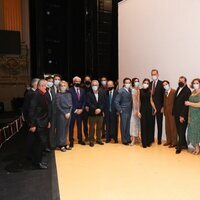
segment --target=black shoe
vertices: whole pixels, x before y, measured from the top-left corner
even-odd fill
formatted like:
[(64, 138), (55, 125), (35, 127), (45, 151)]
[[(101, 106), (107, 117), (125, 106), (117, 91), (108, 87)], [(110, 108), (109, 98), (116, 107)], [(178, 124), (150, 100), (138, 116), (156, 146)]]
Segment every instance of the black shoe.
[(71, 141), (69, 147), (73, 148), (74, 147), (74, 143), (72, 142)]
[(125, 145), (129, 145), (129, 143), (127, 142), (125, 142), (121, 144)]
[(131, 144), (131, 140), (130, 140), (126, 143)]
[(45, 164), (41, 162), (42, 163), (38, 163), (37, 167), (39, 168), (37, 169), (47, 169), (47, 165), (45, 165)]
[(108, 139), (107, 138), (106, 143), (110, 143), (111, 141), (112, 140)]
[(67, 145), (65, 145), (65, 149), (68, 150), (72, 150), (72, 148)]
[(94, 143), (92, 142), (90, 142), (89, 145), (90, 147), (94, 147)]
[(182, 146), (182, 149), (188, 149), (188, 147), (186, 146)]
[(78, 144), (85, 145), (87, 144), (83, 141), (78, 141)]
[(103, 145), (105, 144), (101, 141), (97, 141), (96, 143), (102, 145)]
[(60, 151), (65, 152), (66, 152), (66, 150), (65, 146), (64, 146), (60, 148)]
[(158, 141), (158, 145), (161, 145), (163, 143), (160, 141)]
[(176, 152), (176, 154), (180, 154), (181, 153), (181, 149), (177, 149)]

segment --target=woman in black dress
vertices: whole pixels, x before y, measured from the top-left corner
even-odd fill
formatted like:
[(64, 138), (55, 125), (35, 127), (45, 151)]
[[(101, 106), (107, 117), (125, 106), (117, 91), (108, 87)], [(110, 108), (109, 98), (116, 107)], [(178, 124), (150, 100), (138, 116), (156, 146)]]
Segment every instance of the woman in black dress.
[(151, 91), (149, 86), (150, 84), (150, 80), (148, 79), (144, 79), (143, 82), (143, 87), (144, 88), (140, 89), (140, 111), (139, 115), (141, 122), (141, 133), (142, 145), (144, 148), (149, 147), (150, 147), (153, 141), (152, 134), (153, 136), (152, 130), (153, 132), (153, 115), (155, 115), (156, 111), (156, 109), (152, 99)]

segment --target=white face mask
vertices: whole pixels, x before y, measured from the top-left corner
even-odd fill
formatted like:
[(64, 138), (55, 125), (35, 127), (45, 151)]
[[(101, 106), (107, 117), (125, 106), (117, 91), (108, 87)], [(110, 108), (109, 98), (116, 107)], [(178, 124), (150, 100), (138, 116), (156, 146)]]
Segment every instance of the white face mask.
[(200, 88), (199, 85), (200, 84), (193, 84), (193, 88), (196, 90), (198, 90)]
[(132, 84), (128, 83), (124, 85), (126, 86), (125, 87), (128, 89), (129, 89), (131, 85)]
[(61, 93), (65, 93), (67, 89), (67, 87), (63, 86), (61, 86), (60, 89)]
[(159, 78), (155, 75), (153, 75), (152, 78), (153, 81), (155, 81)]
[(164, 89), (167, 91), (169, 91), (170, 87), (168, 84), (164, 86)]
[(140, 83), (138, 82), (134, 82), (134, 86), (137, 87), (139, 87)]
[(100, 82), (102, 83), (101, 84), (104, 86), (106, 86), (107, 82), (108, 81), (104, 80)]
[(54, 80), (54, 84), (57, 88), (58, 84), (59, 86), (60, 80)]
[(146, 89), (150, 86), (149, 85), (145, 83), (143, 83), (143, 88)]
[(92, 86), (92, 90), (95, 91), (99, 90), (98, 89), (98, 86)]
[(53, 86), (53, 82), (47, 82), (47, 87), (50, 88)]

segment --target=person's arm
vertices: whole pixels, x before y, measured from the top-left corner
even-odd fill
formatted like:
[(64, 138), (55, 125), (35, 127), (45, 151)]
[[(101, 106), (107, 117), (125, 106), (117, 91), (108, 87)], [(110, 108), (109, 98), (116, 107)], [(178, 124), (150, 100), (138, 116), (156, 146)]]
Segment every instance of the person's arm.
[(151, 93), (150, 100), (151, 106), (153, 107), (154, 111), (153, 115), (154, 114), (155, 115), (157, 111), (152, 97), (152, 95)]
[(191, 101), (186, 101), (185, 104), (186, 106), (190, 106), (196, 108), (200, 108), (200, 102), (196, 103), (190, 102)]
[(119, 92), (116, 97), (114, 102), (116, 110), (120, 113), (122, 113), (121, 102), (121, 96), (122, 94), (123, 93)]
[(138, 91), (138, 117), (141, 118), (142, 116), (140, 112), (140, 108), (141, 104), (140, 99), (140, 88)]
[(61, 103), (62, 100), (61, 97), (62, 99), (61, 95), (57, 94), (56, 97), (56, 107), (63, 115), (67, 114), (65, 110), (62, 108)]

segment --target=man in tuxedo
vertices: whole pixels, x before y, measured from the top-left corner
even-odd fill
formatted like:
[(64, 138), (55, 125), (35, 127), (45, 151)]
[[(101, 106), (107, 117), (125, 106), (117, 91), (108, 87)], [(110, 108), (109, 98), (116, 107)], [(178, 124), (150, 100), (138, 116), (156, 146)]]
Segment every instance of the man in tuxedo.
[[(89, 108), (89, 138), (90, 146), (93, 147), (94, 145), (94, 135), (96, 131), (96, 143), (102, 145), (104, 144), (101, 139), (101, 134), (103, 119), (105, 103), (105, 97), (102, 91), (99, 91), (99, 83), (97, 80), (93, 80), (91, 84), (92, 88), (92, 91), (87, 93), (87, 104)], [(95, 128), (96, 125), (96, 130)]]
[(175, 119), (173, 115), (172, 114), (172, 110), (175, 97), (175, 95), (176, 91), (170, 87), (170, 85), (169, 81), (165, 80), (163, 82), (163, 88), (165, 89), (164, 102), (164, 107), (165, 123), (166, 135), (166, 139), (167, 139), (165, 144), (164, 145), (164, 146), (168, 146), (170, 148), (176, 147), (177, 143), (177, 132), (175, 123)]
[(29, 128), (29, 132), (31, 139), (29, 144), (31, 149), (31, 158), (34, 165), (41, 169), (45, 169), (48, 167), (42, 161), (42, 154), (46, 146), (47, 142), (48, 133), (50, 126), (50, 111), (49, 102), (46, 95), (46, 89), (47, 81), (43, 79), (40, 79), (38, 83), (37, 89), (32, 98), (30, 102), (29, 112), (28, 123)]
[[(89, 112), (89, 108), (86, 103), (85, 106), (83, 113), (83, 128), (84, 132), (85, 140), (88, 141), (88, 122)], [(91, 77), (89, 76), (85, 76), (84, 79), (84, 83), (83, 88), (85, 92), (86, 97), (87, 95), (87, 93), (92, 91), (91, 84)]]
[(179, 78), (178, 87), (176, 91), (173, 107), (172, 113), (175, 118), (175, 120), (178, 136), (178, 141), (177, 145), (176, 154), (182, 153), (181, 152), (182, 149), (186, 149), (188, 148), (187, 145), (186, 138), (185, 134), (188, 122), (188, 107), (184, 105), (186, 100), (187, 102), (191, 94), (191, 90), (189, 89), (187, 85), (187, 81), (186, 77), (182, 76)]
[(74, 145), (74, 127), (75, 121), (77, 121), (78, 139), (78, 144), (85, 145), (85, 143), (82, 138), (82, 123), (83, 111), (85, 107), (85, 103), (86, 101), (85, 97), (85, 93), (84, 89), (80, 87), (81, 82), (81, 78), (77, 76), (73, 78), (73, 87), (70, 88), (69, 91), (71, 93), (72, 97), (73, 106), (72, 108), (71, 119), (69, 127), (69, 133), (70, 147), (73, 147)]
[(130, 144), (130, 124), (132, 109), (132, 96), (130, 88), (131, 86), (131, 79), (129, 78), (124, 78), (123, 83), (124, 84), (123, 86), (119, 91), (115, 99), (114, 103), (117, 110), (120, 114), (120, 118), (121, 138), (122, 142), (124, 145), (128, 145), (129, 142)]
[(115, 143), (118, 143), (118, 119), (117, 110), (116, 110), (114, 102), (116, 97), (118, 93), (114, 88), (114, 82), (110, 80), (107, 83), (107, 87), (108, 89), (106, 93), (105, 100), (105, 111), (106, 129), (106, 143), (108, 143), (113, 139)]
[(162, 84), (162, 81), (157, 78), (159, 78), (159, 74), (157, 69), (153, 69), (151, 72), (152, 80), (150, 84), (150, 85), (152, 96), (153, 101), (155, 105), (157, 111), (154, 117), (153, 118), (153, 132), (152, 130), (153, 135), (151, 137), (151, 142), (154, 142), (155, 123), (155, 119), (156, 117), (158, 133), (157, 140), (159, 146), (162, 142), (162, 132), (163, 114), (163, 107), (164, 95), (165, 91)]

